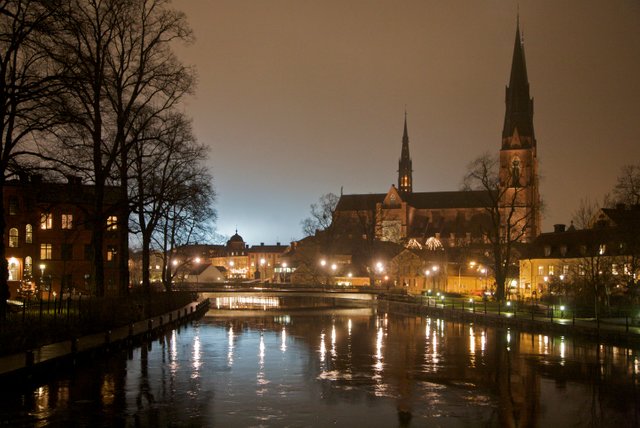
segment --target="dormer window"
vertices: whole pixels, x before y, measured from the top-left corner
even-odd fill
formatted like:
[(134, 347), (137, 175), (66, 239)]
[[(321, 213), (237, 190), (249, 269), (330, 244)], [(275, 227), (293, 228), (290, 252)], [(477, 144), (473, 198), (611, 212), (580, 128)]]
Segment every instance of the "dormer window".
[(551, 246), (545, 246), (544, 249), (544, 253), (545, 257), (549, 257), (551, 254)]

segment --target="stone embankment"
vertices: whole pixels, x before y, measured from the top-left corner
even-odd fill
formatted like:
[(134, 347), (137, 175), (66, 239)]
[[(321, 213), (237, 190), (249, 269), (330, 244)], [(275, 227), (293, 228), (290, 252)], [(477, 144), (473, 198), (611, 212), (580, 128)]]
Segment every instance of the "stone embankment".
[(390, 299), (378, 298), (378, 310), (409, 315), (436, 317), (452, 320), (494, 327), (511, 328), (519, 330), (542, 334), (559, 335), (570, 337), (577, 337), (619, 345), (640, 345), (640, 327), (630, 325), (629, 319), (605, 319), (601, 320), (587, 319), (575, 319), (561, 318), (551, 319), (521, 312), (516, 314), (507, 312), (486, 312), (478, 307), (448, 307), (444, 305), (427, 305), (417, 302), (407, 302)]
[(171, 312), (114, 329), (61, 342), (46, 345), (39, 348), (11, 355), (0, 357), (0, 379), (19, 377), (23, 379), (35, 376), (53, 367), (68, 364), (75, 364), (76, 360), (81, 357), (124, 347), (131, 347), (135, 344), (152, 338), (168, 329), (172, 329), (202, 316), (209, 309), (209, 299), (191, 303)]

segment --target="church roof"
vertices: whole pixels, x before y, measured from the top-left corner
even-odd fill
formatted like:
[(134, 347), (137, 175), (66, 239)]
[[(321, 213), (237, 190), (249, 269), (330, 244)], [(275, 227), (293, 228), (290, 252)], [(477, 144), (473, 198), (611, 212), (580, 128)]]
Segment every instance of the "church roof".
[[(416, 192), (409, 194), (405, 194), (401, 197), (411, 206), (418, 209), (443, 209), (466, 208), (482, 208), (492, 205), (492, 199), (488, 191), (445, 191), (443, 192)], [(375, 209), (377, 203), (382, 203), (385, 198), (386, 194), (352, 194), (350, 195), (342, 195), (336, 207), (336, 211), (358, 211), (371, 210)]]
[(418, 209), (437, 209), (460, 208), (482, 208), (492, 205), (492, 199), (487, 191), (445, 191), (443, 192), (420, 192), (414, 193), (404, 196), (408, 204)]
[(337, 205), (335, 211), (362, 211), (375, 209), (377, 203), (381, 203), (384, 199), (387, 193), (382, 194), (361, 194), (341, 195)]

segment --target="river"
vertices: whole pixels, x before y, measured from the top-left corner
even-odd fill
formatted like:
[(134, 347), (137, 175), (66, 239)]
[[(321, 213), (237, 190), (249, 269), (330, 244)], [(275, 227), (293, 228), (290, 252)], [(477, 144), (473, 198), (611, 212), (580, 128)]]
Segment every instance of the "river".
[(0, 394), (0, 426), (198, 426), (207, 427), (292, 426), (354, 426), (529, 427), (640, 426), (640, 351), (569, 339), (479, 326), (427, 317), (393, 315), (368, 308), (318, 307), (304, 309), (285, 306), (277, 297), (247, 302), (219, 301), (201, 320), (170, 332), (145, 346), (126, 351), (115, 351), (92, 361), (83, 360), (73, 369), (61, 369), (40, 383), (28, 381), (18, 385), (3, 385)]

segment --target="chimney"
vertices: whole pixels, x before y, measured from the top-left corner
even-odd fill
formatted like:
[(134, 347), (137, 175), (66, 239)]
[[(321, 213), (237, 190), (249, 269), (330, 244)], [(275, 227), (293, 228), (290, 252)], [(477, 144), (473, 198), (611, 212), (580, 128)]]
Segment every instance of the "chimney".
[(277, 242), (277, 246), (281, 246), (281, 243), (279, 242)]
[(263, 247), (264, 246), (264, 242), (261, 242), (260, 245), (261, 246)]
[(565, 232), (566, 228), (566, 225), (564, 224), (556, 224), (552, 227), (554, 227), (554, 233), (560, 233)]

